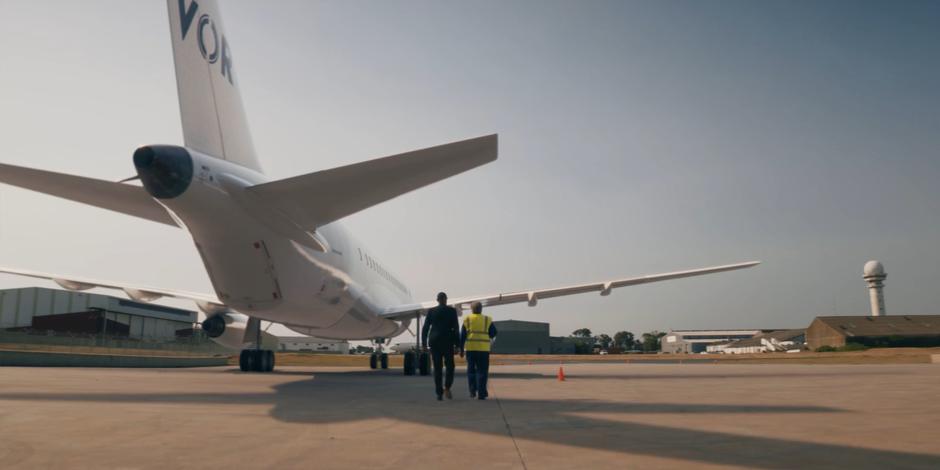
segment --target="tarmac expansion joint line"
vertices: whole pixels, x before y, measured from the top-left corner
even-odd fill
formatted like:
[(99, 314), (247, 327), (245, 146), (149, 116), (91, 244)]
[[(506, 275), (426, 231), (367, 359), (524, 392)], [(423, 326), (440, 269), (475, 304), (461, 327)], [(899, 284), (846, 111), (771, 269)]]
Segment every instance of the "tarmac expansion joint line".
[(496, 401), (500, 411), (500, 413), (506, 427), (508, 436), (509, 436), (513, 444), (521, 463), (524, 470), (528, 470), (526, 462), (522, 454), (518, 444), (515, 438), (510, 425), (507, 417), (498, 396), (494, 393), (495, 402)]

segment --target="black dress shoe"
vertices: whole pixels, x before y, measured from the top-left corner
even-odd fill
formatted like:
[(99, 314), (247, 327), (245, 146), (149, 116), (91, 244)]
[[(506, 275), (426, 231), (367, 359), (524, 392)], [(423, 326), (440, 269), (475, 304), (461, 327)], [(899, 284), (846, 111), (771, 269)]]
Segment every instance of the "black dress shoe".
[(471, 399), (476, 398), (476, 392), (470, 392), (470, 397)]

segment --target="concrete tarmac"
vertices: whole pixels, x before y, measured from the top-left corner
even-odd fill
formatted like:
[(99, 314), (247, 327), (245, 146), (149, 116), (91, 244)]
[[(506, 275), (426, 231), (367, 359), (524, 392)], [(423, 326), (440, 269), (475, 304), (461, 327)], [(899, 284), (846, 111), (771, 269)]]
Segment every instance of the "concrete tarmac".
[(494, 367), (490, 401), (468, 400), (464, 375), (458, 374), (454, 401), (435, 402), (431, 377), (404, 377), (397, 371), (325, 368), (283, 368), (271, 374), (243, 373), (232, 367), (200, 369), (106, 369), (0, 368), (0, 468), (238, 468), (397, 469), (747, 468), (940, 468), (940, 366), (932, 364), (876, 365), (750, 365), (566, 364), (567, 382), (556, 381), (557, 365), (519, 365)]

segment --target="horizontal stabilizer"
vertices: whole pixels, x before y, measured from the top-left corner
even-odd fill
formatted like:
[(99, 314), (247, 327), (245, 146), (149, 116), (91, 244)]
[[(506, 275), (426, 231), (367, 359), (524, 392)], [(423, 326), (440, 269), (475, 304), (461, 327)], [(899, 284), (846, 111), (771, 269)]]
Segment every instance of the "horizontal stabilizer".
[(173, 226), (177, 226), (166, 210), (151, 197), (142, 187), (83, 177), (34, 169), (5, 164), (0, 164), (0, 182), (117, 212)]
[(498, 143), (496, 134), (405, 153), (253, 186), (247, 191), (282, 213), (304, 229), (312, 231), (319, 227), (406, 193), (496, 160)]

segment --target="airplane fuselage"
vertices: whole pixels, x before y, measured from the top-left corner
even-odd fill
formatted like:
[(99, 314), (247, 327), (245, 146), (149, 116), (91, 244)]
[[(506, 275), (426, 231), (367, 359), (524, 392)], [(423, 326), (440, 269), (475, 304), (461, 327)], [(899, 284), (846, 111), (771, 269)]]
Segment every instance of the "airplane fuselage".
[(409, 322), (384, 319), (378, 315), (386, 307), (413, 302), (410, 291), (339, 223), (325, 225), (312, 234), (303, 231), (269, 208), (257, 203), (244, 189), (270, 181), (263, 174), (186, 148), (192, 164), (191, 175), (186, 169), (161, 175), (166, 182), (160, 186), (178, 194), (160, 193), (144, 178), (145, 186), (192, 237), (219, 300), (233, 310), (254, 317), (283, 324), (298, 332), (325, 338), (362, 339), (394, 337), (407, 328)]

